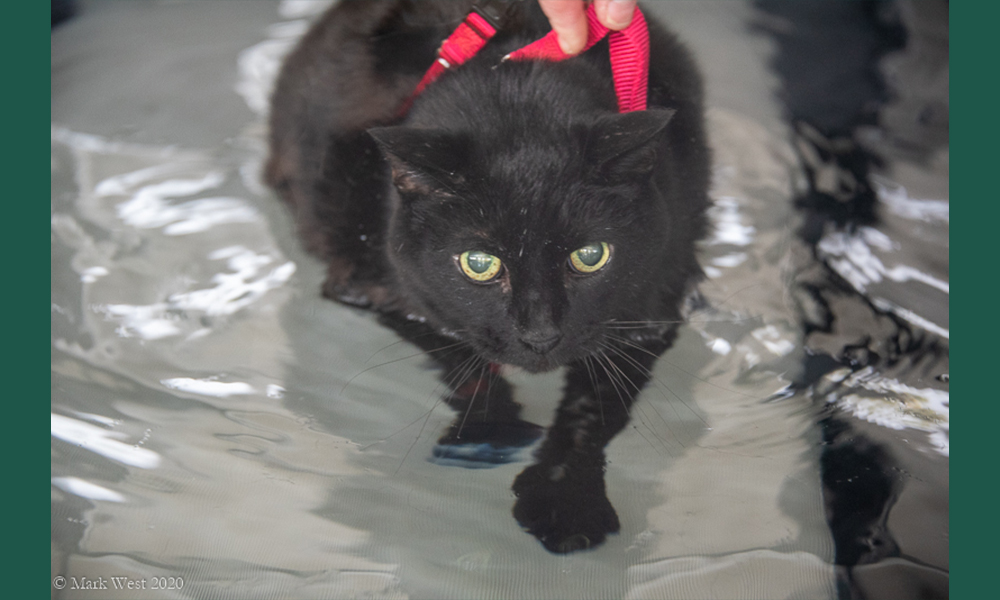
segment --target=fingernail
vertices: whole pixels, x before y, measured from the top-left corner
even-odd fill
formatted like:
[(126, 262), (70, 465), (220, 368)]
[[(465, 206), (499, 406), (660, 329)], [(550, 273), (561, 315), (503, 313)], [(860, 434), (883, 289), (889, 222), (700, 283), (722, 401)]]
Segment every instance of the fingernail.
[(634, 0), (612, 0), (609, 4), (607, 10), (607, 18), (610, 24), (623, 28), (630, 23), (635, 9), (635, 4)]
[(570, 55), (574, 55), (578, 53), (578, 51), (574, 45), (568, 43), (561, 38), (557, 38), (560, 48), (564, 54)]
[(586, 41), (585, 37), (581, 39), (575, 39), (570, 35), (557, 35), (557, 41), (563, 53), (572, 56), (580, 53), (585, 45)]

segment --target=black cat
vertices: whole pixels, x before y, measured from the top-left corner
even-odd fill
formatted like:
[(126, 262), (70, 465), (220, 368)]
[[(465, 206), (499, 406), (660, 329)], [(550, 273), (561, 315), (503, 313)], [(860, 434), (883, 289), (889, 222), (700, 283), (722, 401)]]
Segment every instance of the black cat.
[(701, 275), (694, 244), (705, 232), (710, 161), (704, 133), (700, 76), (684, 47), (650, 18), (649, 110), (618, 114), (606, 39), (578, 57), (559, 62), (502, 61), (503, 56), (547, 34), (549, 25), (535, 2), (516, 2), (496, 36), (469, 62), (450, 70), (418, 96), (404, 116), (401, 111), (444, 40), (467, 15), (473, 2), (341, 2), (336, 5), (316, 23), (284, 64), (273, 99), (267, 180), (291, 206), (306, 246), (329, 265), (323, 293), (332, 299), (377, 311), (382, 321), (428, 352), (440, 366), (457, 419), (435, 450), (439, 456), (456, 456), (476, 444), (498, 450), (489, 460), (504, 460), (504, 448), (528, 444), (538, 436), (537, 427), (520, 420), (510, 385), (500, 376), (503, 364), (539, 372), (567, 366), (566, 384), (555, 422), (536, 454), (538, 462), (516, 477), (514, 516), (553, 553), (591, 548), (619, 529), (618, 518), (605, 493), (603, 447), (627, 424), (629, 407), (648, 380), (654, 362), (674, 341), (682, 302)]

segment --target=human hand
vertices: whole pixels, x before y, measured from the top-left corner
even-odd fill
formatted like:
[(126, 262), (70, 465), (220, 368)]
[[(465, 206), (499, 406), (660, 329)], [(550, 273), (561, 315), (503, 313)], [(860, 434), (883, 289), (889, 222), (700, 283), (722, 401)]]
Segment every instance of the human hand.
[[(540, 7), (548, 18), (563, 52), (570, 55), (579, 54), (586, 44), (588, 28), (587, 23), (585, 0), (539, 0)], [(596, 15), (600, 23), (612, 30), (622, 30), (630, 24), (636, 5), (636, 0), (593, 0)]]

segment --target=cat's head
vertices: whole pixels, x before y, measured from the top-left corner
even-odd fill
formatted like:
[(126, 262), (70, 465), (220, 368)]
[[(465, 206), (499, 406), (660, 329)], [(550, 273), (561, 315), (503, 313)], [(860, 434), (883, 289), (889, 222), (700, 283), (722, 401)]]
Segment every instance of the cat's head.
[(673, 113), (667, 109), (601, 116), (593, 121), (508, 140), (467, 132), (399, 126), (371, 129), (390, 165), (394, 189), (387, 250), (402, 293), (432, 321), (469, 342), (486, 359), (535, 371), (547, 370), (600, 351), (607, 340), (609, 321), (656, 318), (665, 300), (663, 293), (686, 283), (669, 281), (671, 245), (692, 242), (671, 239), (671, 216), (652, 175), (666, 151), (663, 134)]

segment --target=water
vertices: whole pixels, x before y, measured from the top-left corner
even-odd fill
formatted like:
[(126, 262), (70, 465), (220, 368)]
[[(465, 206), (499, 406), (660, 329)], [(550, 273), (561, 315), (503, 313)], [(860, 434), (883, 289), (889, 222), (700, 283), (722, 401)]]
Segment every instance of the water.
[[(877, 130), (865, 130), (892, 158), (872, 178), (881, 219), (856, 228), (827, 223), (813, 244), (800, 235), (812, 214), (792, 206), (810, 187), (808, 132), (788, 126), (773, 95), (781, 80), (768, 66), (776, 45), (745, 26), (762, 15), (743, 3), (688, 2), (656, 5), (697, 54), (708, 78), (709, 127), (715, 158), (713, 234), (703, 246), (708, 305), (695, 311), (633, 411), (633, 423), (608, 446), (608, 490), (623, 529), (596, 550), (564, 556), (550, 555), (512, 520), (510, 482), (530, 462), (530, 449), (511, 464), (473, 471), (427, 461), (453, 416), (439, 401), (438, 380), (418, 351), (365, 314), (319, 298), (323, 268), (299, 248), (289, 216), (260, 182), (267, 90), (279, 61), (322, 2), (87, 3), (77, 18), (53, 31), (52, 188), (52, 575), (72, 578), (54, 597), (635, 598), (940, 597), (948, 592), (948, 263), (947, 145), (924, 157), (895, 152)], [(558, 374), (513, 377), (528, 421), (549, 424), (561, 382)], [(144, 592), (71, 589), (82, 577), (145, 581)], [(905, 114), (905, 97), (887, 108), (888, 115)]]

